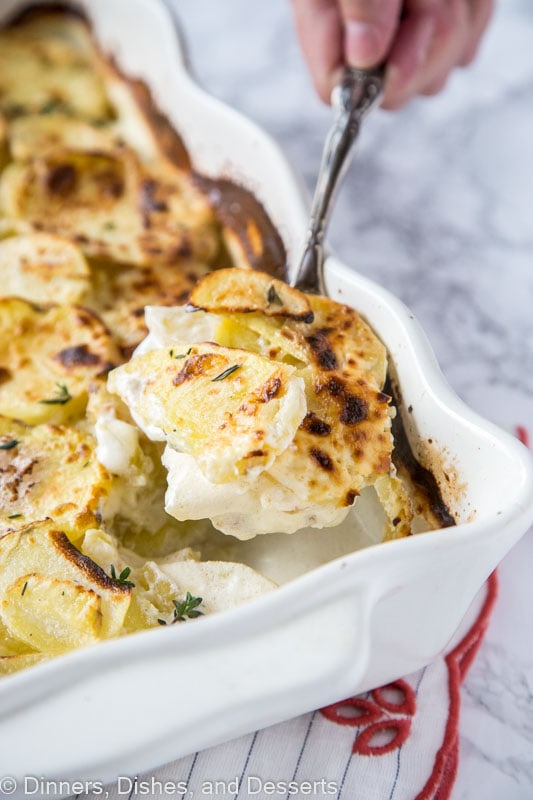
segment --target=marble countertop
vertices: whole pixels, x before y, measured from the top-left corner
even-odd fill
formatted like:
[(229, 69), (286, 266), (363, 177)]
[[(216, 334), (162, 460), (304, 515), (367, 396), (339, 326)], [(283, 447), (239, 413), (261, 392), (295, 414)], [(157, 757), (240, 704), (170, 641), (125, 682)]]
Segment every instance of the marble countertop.
[[(471, 406), (509, 431), (522, 424), (533, 434), (533, 45), (533, 8), (531, 0), (502, 0), (475, 65), (455, 73), (444, 92), (435, 98), (417, 100), (399, 113), (376, 112), (365, 126), (357, 154), (339, 198), (329, 237), (331, 245), (347, 264), (388, 288), (410, 306), (426, 330), (442, 369), (455, 391)], [(172, 0), (184, 26), (194, 72), (209, 91), (258, 122), (279, 141), (311, 190), (331, 112), (315, 97), (295, 39), (289, 5), (285, 0), (253, 4), (253, 14), (248, 0)], [(460, 767), (451, 800), (531, 800), (533, 790), (533, 532), (527, 534), (500, 567), (500, 596), (485, 640), (463, 688), (462, 701)]]

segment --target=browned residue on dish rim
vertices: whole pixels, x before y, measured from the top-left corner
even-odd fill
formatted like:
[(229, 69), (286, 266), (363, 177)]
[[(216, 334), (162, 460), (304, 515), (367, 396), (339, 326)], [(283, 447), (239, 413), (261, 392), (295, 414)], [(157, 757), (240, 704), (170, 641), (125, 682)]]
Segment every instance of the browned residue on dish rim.
[[(392, 419), (392, 432), (394, 440), (393, 461), (398, 470), (400, 477), (409, 481), (414, 491), (415, 502), (419, 507), (415, 511), (441, 528), (456, 526), (456, 521), (451, 510), (463, 494), (465, 487), (459, 483), (456, 470), (452, 481), (452, 471), (445, 456), (435, 447), (421, 448), (417, 441), (417, 455), (413, 452), (402, 415), (403, 401), (400, 388), (389, 376), (383, 390), (392, 397), (392, 402), (397, 410), (396, 416)], [(411, 405), (406, 411), (412, 413)], [(448, 482), (444, 476), (448, 475)]]

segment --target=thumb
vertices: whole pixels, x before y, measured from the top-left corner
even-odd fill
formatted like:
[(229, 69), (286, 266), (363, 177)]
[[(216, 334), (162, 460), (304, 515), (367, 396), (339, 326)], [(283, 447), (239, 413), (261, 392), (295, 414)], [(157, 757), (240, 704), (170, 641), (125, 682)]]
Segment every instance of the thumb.
[(398, 26), (402, 0), (338, 0), (344, 25), (344, 57), (347, 64), (355, 67), (366, 68), (374, 66), (384, 60), (388, 52)]

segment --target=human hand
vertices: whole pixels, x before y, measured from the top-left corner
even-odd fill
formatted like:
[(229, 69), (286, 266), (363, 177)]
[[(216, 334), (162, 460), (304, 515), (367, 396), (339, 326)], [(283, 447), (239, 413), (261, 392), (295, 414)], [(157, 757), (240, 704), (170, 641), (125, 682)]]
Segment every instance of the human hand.
[(343, 65), (367, 68), (386, 60), (387, 70), (382, 107), (395, 110), (405, 105), (415, 94), (434, 95), (442, 89), (454, 67), (467, 65), (473, 60), (492, 12), (493, 0), (403, 0), (346, 0), (292, 0), (299, 39), (317, 92), (325, 102), (329, 102), (332, 89), (339, 78)]

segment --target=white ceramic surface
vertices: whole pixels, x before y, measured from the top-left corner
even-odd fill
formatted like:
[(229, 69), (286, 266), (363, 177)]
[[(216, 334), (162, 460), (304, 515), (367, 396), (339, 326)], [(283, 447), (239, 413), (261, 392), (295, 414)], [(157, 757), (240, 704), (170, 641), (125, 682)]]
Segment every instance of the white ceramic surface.
[[(112, 780), (115, 775), (146, 770), (159, 763), (330, 702), (418, 669), (440, 651), (454, 634), (479, 586), (533, 520), (533, 476), (530, 456), (521, 445), (468, 410), (446, 386), (422, 331), (407, 309), (387, 292), (330, 258), (326, 279), (331, 295), (355, 306), (366, 316), (386, 344), (398, 370), (405, 406), (413, 405), (413, 422), (421, 439), (430, 437), (467, 488), (462, 502), (455, 509), (461, 523), (455, 528), (360, 550), (307, 573), (251, 605), (189, 625), (153, 631), (72, 654), (3, 681), (0, 685), (0, 774)], [(298, 184), (275, 144), (256, 127), (199, 90), (186, 73), (170, 19), (163, 6), (151, 0), (85, 0), (102, 47), (115, 53), (125, 72), (145, 78), (159, 104), (181, 130), (197, 168), (214, 176), (223, 173), (241, 180), (256, 192), (280, 229), (291, 254), (296, 253), (305, 225), (305, 206)], [(1, 16), (22, 4), (17, 0), (0, 2)], [(184, 692), (180, 676), (192, 676)]]

